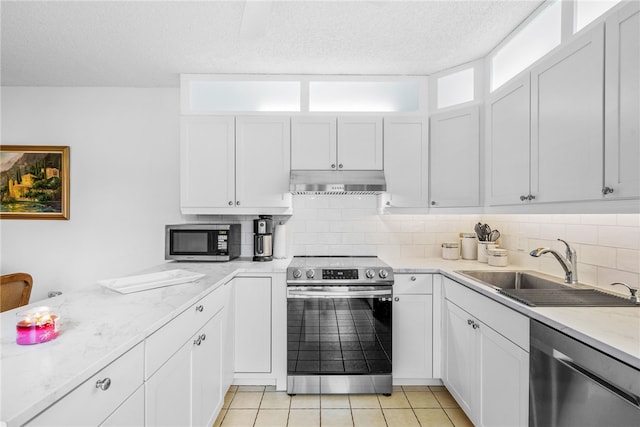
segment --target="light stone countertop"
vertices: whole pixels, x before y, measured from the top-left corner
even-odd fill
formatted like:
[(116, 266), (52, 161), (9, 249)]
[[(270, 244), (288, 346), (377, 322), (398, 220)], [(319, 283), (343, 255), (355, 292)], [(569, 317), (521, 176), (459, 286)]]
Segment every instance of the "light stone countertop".
[[(0, 425), (17, 426), (29, 420), (185, 310), (197, 301), (234, 277), (246, 273), (284, 273), (291, 259), (262, 263), (241, 260), (224, 263), (167, 263), (135, 274), (141, 274), (166, 270), (182, 269), (207, 275), (199, 281), (123, 295), (94, 284), (82, 289), (0, 314), (1, 339), (0, 368)], [(495, 290), (455, 273), (458, 269), (498, 269), (473, 261), (451, 261), (435, 259), (383, 259), (393, 268), (396, 274), (440, 273), (527, 316), (541, 321), (640, 369), (640, 308), (532, 308), (498, 294)], [(20, 346), (15, 343), (16, 313), (38, 305), (47, 305), (60, 317), (60, 336), (51, 342), (30, 346)]]
[(460, 270), (524, 270), (517, 267), (494, 267), (475, 261), (462, 260), (454, 261), (437, 258), (412, 258), (407, 259), (384, 259), (394, 270), (396, 274), (440, 273), (512, 309), (541, 322), (606, 353), (640, 370), (640, 306), (636, 307), (530, 307), (500, 294), (496, 290), (454, 272)]
[[(127, 294), (121, 294), (94, 284), (83, 289), (63, 294), (57, 297), (31, 303), (27, 306), (5, 312), (0, 315), (1, 340), (0, 367), (0, 425), (17, 426), (26, 422), (69, 392), (209, 293), (238, 275), (245, 273), (284, 273), (291, 259), (268, 262), (234, 261), (223, 263), (167, 263), (132, 275), (176, 269), (182, 269), (207, 275), (198, 281)], [(15, 344), (17, 313), (42, 305), (50, 307), (55, 314), (59, 315), (60, 335), (56, 339), (42, 344), (23, 346)]]

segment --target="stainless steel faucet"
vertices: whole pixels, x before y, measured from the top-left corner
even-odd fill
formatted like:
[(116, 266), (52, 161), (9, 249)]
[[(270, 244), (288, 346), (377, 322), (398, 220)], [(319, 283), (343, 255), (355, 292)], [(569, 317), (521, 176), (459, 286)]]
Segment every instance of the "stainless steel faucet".
[(549, 248), (537, 248), (531, 251), (530, 255), (534, 257), (539, 257), (544, 254), (549, 253), (556, 258), (562, 267), (565, 273), (565, 283), (574, 284), (578, 283), (577, 264), (577, 255), (575, 249), (571, 248), (567, 242), (561, 239), (556, 239), (566, 245), (566, 253), (564, 257), (554, 250)]

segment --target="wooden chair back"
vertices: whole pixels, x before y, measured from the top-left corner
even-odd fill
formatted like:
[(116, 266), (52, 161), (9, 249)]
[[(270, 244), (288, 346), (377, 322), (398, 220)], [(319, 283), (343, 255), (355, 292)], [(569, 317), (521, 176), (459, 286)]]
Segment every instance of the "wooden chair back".
[(14, 273), (12, 274), (2, 275), (0, 278), (0, 312), (2, 312), (22, 306), (27, 305), (29, 302), (33, 281), (32, 276), (26, 273)]

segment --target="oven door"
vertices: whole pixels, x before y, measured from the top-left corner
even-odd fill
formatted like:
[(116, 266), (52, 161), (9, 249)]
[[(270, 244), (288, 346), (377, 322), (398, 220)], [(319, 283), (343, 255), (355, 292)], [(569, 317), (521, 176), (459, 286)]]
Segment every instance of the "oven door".
[[(365, 389), (353, 386), (360, 381), (365, 384), (380, 382), (380, 377), (385, 377), (383, 383), (391, 385), (392, 361), (391, 335), (392, 309), (392, 286), (289, 286), (287, 290), (288, 356), (288, 393), (321, 392), (354, 393)], [(321, 391), (303, 386), (295, 388), (292, 384), (316, 383), (323, 384)], [(372, 392), (391, 393), (388, 389), (374, 386)], [(326, 377), (324, 381), (313, 376)], [(363, 376), (359, 380), (353, 376)]]

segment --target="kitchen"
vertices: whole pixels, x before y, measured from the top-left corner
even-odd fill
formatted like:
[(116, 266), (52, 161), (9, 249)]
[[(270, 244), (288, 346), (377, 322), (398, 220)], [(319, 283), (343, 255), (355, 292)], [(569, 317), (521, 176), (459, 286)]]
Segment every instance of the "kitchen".
[[(101, 279), (124, 276), (164, 263), (164, 225), (199, 220), (240, 223), (242, 227), (242, 256), (253, 254), (252, 222), (258, 212), (201, 218), (180, 214), (180, 95), (176, 74), (169, 85), (159, 82), (140, 84), (139, 79), (145, 80), (146, 73), (138, 68), (119, 69), (79, 48), (75, 57), (55, 50), (34, 52), (22, 45), (18, 29), (10, 33), (11, 25), (27, 25), (19, 19), (36, 12), (26, 9), (12, 24), (3, 22), (3, 53), (11, 40), (30, 54), (92, 71), (82, 77), (44, 65), (43, 81), (31, 75), (37, 71), (25, 68), (20, 71), (23, 79), (8, 85), (10, 67), (3, 65), (2, 116), (4, 144), (46, 144), (71, 146), (71, 221), (2, 221), (2, 272), (30, 271), (36, 279), (31, 301), (46, 299), (48, 291), (59, 290), (65, 294), (88, 286)], [(423, 259), (440, 258), (441, 242), (457, 239), (458, 233), (472, 231), (475, 222), (486, 222), (503, 231), (502, 246), (508, 248), (511, 265), (563, 276), (560, 266), (552, 257), (533, 258), (527, 254), (533, 248), (544, 246), (559, 248), (554, 239), (562, 238), (577, 246), (581, 282), (608, 289), (610, 282), (621, 281), (638, 288), (638, 242), (640, 230), (637, 199), (626, 205), (623, 201), (559, 204), (547, 210), (546, 205), (505, 208), (418, 209), (380, 214), (380, 201), (377, 196), (293, 196), (292, 200), (292, 213), (275, 218), (285, 221), (289, 234), (288, 256), (332, 254), (377, 255), (383, 259), (412, 258)], [(59, 24), (60, 43), (75, 46), (78, 42), (63, 24)], [(114, 33), (111, 47), (122, 49), (131, 35)], [(226, 72), (242, 74), (258, 72), (257, 68)], [(56, 5), (46, 5), (45, 12), (56, 16)], [(83, 54), (95, 59), (95, 63), (83, 63)], [(33, 244), (33, 239), (62, 243)], [(423, 74), (431, 74), (474, 58)], [(3, 4), (3, 17), (10, 8), (11, 4)], [(195, 72), (199, 70), (180, 68), (176, 72)], [(129, 64), (137, 64), (137, 58), (127, 57)], [(134, 19), (140, 11), (133, 11), (127, 19)], [(86, 24), (102, 28), (98, 23), (89, 20)], [(529, 4), (530, 12), (538, 5)], [(508, 35), (508, 30), (497, 41)]]

